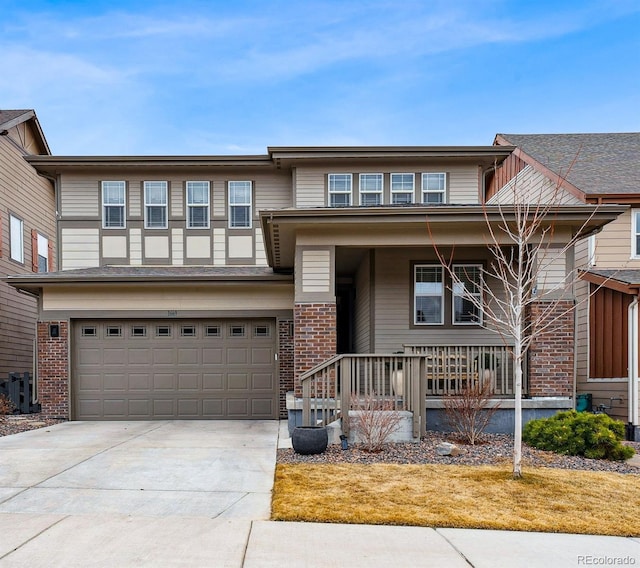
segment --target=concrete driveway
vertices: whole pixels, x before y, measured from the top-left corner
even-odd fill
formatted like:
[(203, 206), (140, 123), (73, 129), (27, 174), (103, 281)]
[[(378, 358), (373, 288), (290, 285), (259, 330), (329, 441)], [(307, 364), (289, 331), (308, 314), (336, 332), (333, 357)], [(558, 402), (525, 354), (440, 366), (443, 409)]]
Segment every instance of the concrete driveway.
[(69, 422), (0, 439), (0, 566), (166, 566), (242, 565), (252, 521), (269, 519), (278, 432), (278, 421), (157, 421), (153, 422)]

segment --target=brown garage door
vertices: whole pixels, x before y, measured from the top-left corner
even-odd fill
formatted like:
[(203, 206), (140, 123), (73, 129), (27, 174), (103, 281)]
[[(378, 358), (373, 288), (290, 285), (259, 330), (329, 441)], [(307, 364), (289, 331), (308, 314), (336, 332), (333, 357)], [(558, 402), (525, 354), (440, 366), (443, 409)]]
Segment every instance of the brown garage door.
[(224, 320), (218, 321), (149, 320), (145, 321), (77, 321), (74, 325), (74, 353), (72, 374), (73, 418), (81, 420), (208, 419), (272, 419), (278, 416), (278, 403), (275, 361), (276, 343), (275, 322), (271, 320)]

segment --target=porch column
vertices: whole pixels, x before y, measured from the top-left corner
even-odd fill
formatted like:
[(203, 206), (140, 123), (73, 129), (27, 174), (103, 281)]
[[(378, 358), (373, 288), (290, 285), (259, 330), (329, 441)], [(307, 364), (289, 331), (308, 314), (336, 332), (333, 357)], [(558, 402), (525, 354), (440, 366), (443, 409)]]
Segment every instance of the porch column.
[(295, 372), (294, 387), (295, 397), (301, 397), (302, 391), (299, 376), (306, 371), (316, 366), (336, 354), (337, 344), (337, 317), (335, 287), (335, 246), (318, 246), (304, 245), (296, 247), (295, 268), (294, 342), (294, 366)]
[[(557, 301), (553, 310), (545, 316), (547, 320), (557, 319), (552, 325), (553, 331), (534, 338), (529, 351), (529, 378), (528, 391), (531, 397), (571, 397), (573, 393), (574, 367), (575, 328), (574, 321), (575, 313), (572, 309), (574, 302), (570, 300)], [(533, 319), (541, 319), (545, 309), (549, 306), (548, 302), (541, 301), (531, 304), (529, 317)]]
[(69, 364), (69, 322), (64, 321), (37, 322), (37, 397), (43, 413), (47, 418), (70, 419)]

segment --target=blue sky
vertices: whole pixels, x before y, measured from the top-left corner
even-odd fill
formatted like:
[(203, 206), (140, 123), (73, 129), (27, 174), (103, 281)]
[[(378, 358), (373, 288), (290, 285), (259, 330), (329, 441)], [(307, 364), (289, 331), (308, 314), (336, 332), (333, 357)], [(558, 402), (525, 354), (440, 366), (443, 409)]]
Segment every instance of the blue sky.
[(444, 145), (491, 144), (496, 132), (524, 133), (640, 131), (640, 0), (528, 0), (244, 1), (74, 1), (0, 0), (0, 69), (2, 73), (0, 108), (35, 108), (54, 155), (112, 155), (264, 154), (267, 146), (300, 145)]

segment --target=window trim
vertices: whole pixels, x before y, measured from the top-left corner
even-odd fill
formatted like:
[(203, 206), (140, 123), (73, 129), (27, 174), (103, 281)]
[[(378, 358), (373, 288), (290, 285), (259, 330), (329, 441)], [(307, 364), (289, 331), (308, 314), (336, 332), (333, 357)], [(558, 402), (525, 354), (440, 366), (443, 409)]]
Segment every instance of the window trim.
[[(21, 264), (24, 264), (24, 220), (10, 212), (9, 217), (10, 257), (10, 259)], [(19, 223), (14, 234), (14, 221)], [(14, 237), (19, 235), (19, 239), (17, 243)], [(14, 255), (14, 253), (19, 253), (18, 255)], [(19, 255), (19, 259), (15, 257)]]
[[(327, 177), (328, 201), (328, 207), (348, 207), (353, 205), (353, 174), (349, 173), (329, 173)], [(337, 191), (331, 187), (335, 182), (333, 181), (337, 176), (344, 176), (345, 180), (348, 180), (349, 184), (349, 189), (346, 191)], [(348, 195), (348, 203), (343, 205), (336, 205), (332, 203), (332, 195)]]
[[(455, 292), (455, 282), (452, 282), (451, 291), (451, 324), (454, 326), (482, 326), (484, 321), (484, 309), (479, 309), (479, 317), (478, 321), (472, 322), (456, 322), (455, 300), (458, 296), (464, 298), (464, 296)], [(454, 272), (456, 268), (477, 268), (479, 276), (479, 285), (480, 291), (476, 294), (470, 294), (468, 295), (480, 297), (481, 303), (484, 296), (484, 290), (483, 265), (480, 263), (455, 263), (451, 265)]]
[(640, 238), (640, 209), (632, 209), (631, 212), (632, 225), (631, 228), (631, 258), (636, 259), (640, 258), (640, 249), (638, 246)]
[[(152, 230), (156, 229), (163, 230), (168, 228), (168, 212), (169, 190), (167, 181), (158, 180), (143, 181), (144, 214), (144, 228)], [(151, 188), (151, 184), (164, 184), (162, 186), (164, 193), (164, 203), (148, 203), (147, 196), (147, 188)], [(150, 225), (149, 222), (148, 208), (163, 208), (165, 213), (164, 216), (164, 222), (163, 226)]]
[[(415, 173), (409, 172), (391, 172), (390, 175), (390, 196), (391, 204), (394, 205), (412, 204), (415, 203), (415, 191), (416, 187), (415, 180)], [(412, 187), (410, 191), (404, 188), (400, 189), (393, 189), (394, 181), (394, 176), (411, 176)], [(394, 202), (394, 196), (404, 194), (409, 194), (409, 192), (411, 197), (409, 202)], [(404, 180), (402, 183), (404, 184)]]
[[(38, 232), (36, 233), (37, 249), (36, 254), (38, 273), (49, 272), (50, 268), (49, 263), (50, 259), (49, 248), (49, 239), (40, 233)], [(44, 259), (45, 265), (45, 270), (41, 270), (40, 259)]]
[[(211, 199), (210, 192), (210, 182), (203, 180), (188, 180), (185, 185), (186, 220), (186, 229), (210, 229), (210, 219), (211, 221), (210, 206)], [(190, 203), (189, 194), (190, 184), (205, 184), (206, 188), (206, 197), (207, 199), (206, 204), (194, 203)], [(206, 209), (206, 225), (202, 226), (195, 226), (191, 225), (191, 219), (190, 210), (193, 208)]]
[[(230, 180), (227, 184), (228, 215), (228, 229), (241, 230), (252, 229), (253, 225), (253, 183), (249, 180)], [(248, 184), (249, 188), (249, 199), (248, 203), (232, 203), (231, 194), (233, 184)], [(233, 218), (232, 211), (234, 207), (249, 207), (248, 222), (247, 226), (233, 226)]]
[[(421, 327), (424, 326), (441, 326), (445, 325), (444, 319), (445, 311), (446, 292), (444, 267), (440, 264), (436, 263), (415, 263), (413, 266), (413, 289), (412, 293), (413, 299), (412, 313), (413, 325)], [(417, 273), (419, 268), (437, 268), (440, 273), (440, 283), (442, 287), (442, 291), (439, 295), (433, 294), (420, 294), (420, 296), (435, 297), (441, 297), (440, 316), (440, 322), (419, 322), (417, 318), (418, 311), (417, 308), (417, 300), (418, 296), (417, 291)]]
[[(382, 205), (384, 201), (384, 175), (381, 173), (359, 173), (359, 202), (360, 206), (369, 206)], [(380, 181), (380, 188), (375, 190), (363, 189), (363, 178), (368, 176), (376, 176)], [(364, 204), (363, 202), (363, 195), (379, 195), (379, 201), (376, 205)]]
[[(423, 172), (421, 175), (421, 204), (425, 205), (440, 204), (447, 204), (447, 176), (446, 172)], [(429, 176), (442, 176), (442, 189), (434, 190), (426, 189), (427, 184), (425, 181)], [(430, 202), (425, 200), (425, 194), (430, 194), (434, 195), (438, 194), (442, 196), (441, 201), (437, 202)]]
[[(126, 229), (126, 196), (127, 192), (126, 187), (126, 182), (119, 180), (105, 180), (101, 182), (101, 195), (102, 217), (102, 228), (107, 230), (120, 229)], [(105, 203), (105, 184), (122, 184), (122, 204)], [(107, 225), (107, 220), (106, 209), (109, 207), (114, 207), (122, 208), (122, 225), (114, 226), (116, 225)]]

